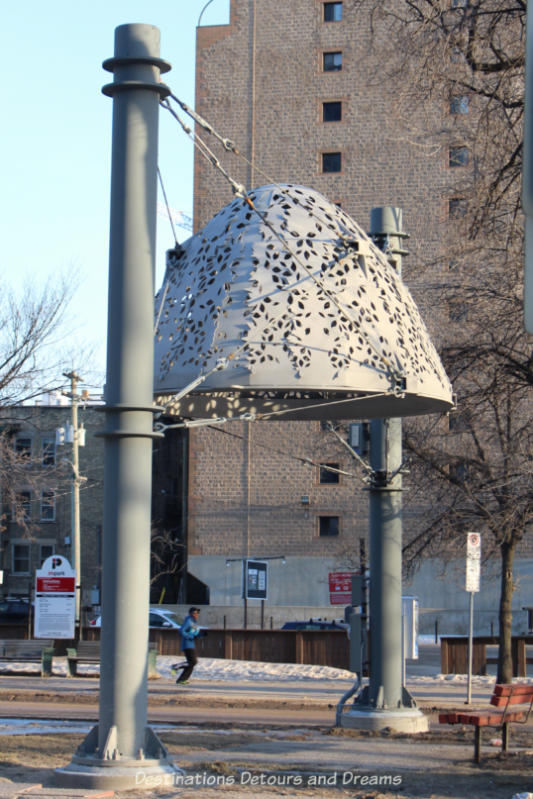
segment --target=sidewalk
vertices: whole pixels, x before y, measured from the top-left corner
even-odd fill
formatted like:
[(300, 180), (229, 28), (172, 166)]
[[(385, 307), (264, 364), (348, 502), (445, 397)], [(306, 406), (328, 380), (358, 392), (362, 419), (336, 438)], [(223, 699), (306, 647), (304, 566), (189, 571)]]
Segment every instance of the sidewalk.
[[(348, 680), (319, 680), (276, 683), (272, 681), (225, 681), (193, 680), (187, 687), (176, 687), (174, 678), (163, 678), (149, 682), (149, 715), (152, 721), (164, 720), (169, 703), (176, 708), (225, 708), (273, 709), (331, 711), (354, 683)], [(99, 682), (97, 678), (70, 678), (54, 677), (44, 680), (36, 676), (21, 677), (0, 675), (0, 717), (4, 716), (28, 718), (34, 711), (37, 718), (48, 707), (46, 718), (93, 718), (98, 704)], [(449, 680), (436, 680), (432, 678), (414, 678), (407, 681), (407, 688), (422, 710), (435, 712), (438, 708), (464, 707), (467, 691), (465, 678), (455, 677)], [(494, 682), (491, 678), (475, 678), (472, 682), (472, 706), (487, 705)], [(68, 705), (73, 705), (76, 711), (69, 717)]]

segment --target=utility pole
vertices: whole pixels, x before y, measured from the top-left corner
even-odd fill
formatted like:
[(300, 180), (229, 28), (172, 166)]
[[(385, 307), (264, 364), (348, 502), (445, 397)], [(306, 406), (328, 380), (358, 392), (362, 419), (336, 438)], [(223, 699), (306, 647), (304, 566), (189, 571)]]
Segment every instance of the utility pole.
[(159, 101), (171, 92), (159, 77), (171, 67), (159, 57), (160, 31), (152, 25), (128, 24), (116, 27), (114, 57), (104, 62), (104, 68), (115, 74), (113, 83), (104, 86), (103, 93), (113, 98), (113, 121), (107, 358), (105, 401), (104, 500), (103, 570), (99, 722), (87, 736), (69, 765), (56, 771), (56, 781), (63, 785), (125, 789), (163, 784), (176, 770), (165, 748), (147, 724), (147, 685), (152, 451), (153, 429), (153, 395), (153, 303), (154, 291)]
[(77, 392), (78, 382), (83, 379), (74, 371), (73, 371), (62, 375), (72, 381), (69, 396), (71, 400), (72, 446), (72, 463), (71, 524), (71, 562), (76, 574), (75, 621), (75, 627), (81, 640), (82, 636), (81, 613), (81, 592), (82, 588), (81, 569), (81, 546), (80, 523), (80, 486), (84, 479), (79, 476), (79, 446), (84, 444), (84, 440), (80, 436), (81, 431), (78, 425), (78, 404), (79, 396)]
[[(428, 729), (427, 719), (416, 707), (415, 703), (402, 684), (402, 418), (373, 419), (370, 425), (370, 682), (357, 697), (351, 710), (342, 715), (342, 726), (377, 730), (385, 727), (404, 732), (420, 732)], [(401, 276), (402, 239), (406, 236), (402, 231), (402, 209), (389, 206), (371, 209), (370, 235), (387, 256), (397, 272)]]

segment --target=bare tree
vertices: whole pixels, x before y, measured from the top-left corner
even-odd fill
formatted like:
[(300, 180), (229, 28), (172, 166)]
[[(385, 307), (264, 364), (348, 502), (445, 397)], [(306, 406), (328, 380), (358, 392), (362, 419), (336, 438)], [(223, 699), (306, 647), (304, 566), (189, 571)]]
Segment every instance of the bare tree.
[(41, 287), (27, 284), (17, 293), (8, 287), (3, 287), (0, 303), (0, 404), (4, 406), (19, 404), (57, 387), (65, 381), (61, 378), (62, 367), (59, 343), (69, 337), (63, 325), (67, 308), (77, 282), (75, 277), (63, 278), (59, 277), (52, 288), (51, 284)]
[(33, 539), (38, 528), (32, 509), (36, 498), (45, 503), (49, 501), (52, 509), (57, 493), (69, 489), (62, 464), (45, 463), (43, 452), (32, 451), (31, 437), (25, 438), (33, 423), (21, 406), (25, 402), (61, 386), (64, 382), (60, 345), (68, 336), (64, 326), (66, 311), (77, 282), (76, 275), (65, 278), (57, 277), (53, 285), (40, 286), (27, 284), (17, 292), (3, 285), (0, 302), (0, 482), (2, 496), (1, 527), (5, 528), (8, 523), (14, 524), (21, 537)]
[(152, 526), (151, 541), (151, 576), (150, 580), (152, 591), (159, 591), (159, 596), (154, 596), (154, 601), (160, 601), (162, 595), (170, 594), (166, 601), (178, 601), (177, 598), (180, 594), (180, 588), (183, 580), (186, 575), (186, 550), (185, 543), (177, 535), (177, 531), (161, 528), (157, 523)]
[(526, 0), (369, 0), (359, 0), (375, 29), (375, 47), (388, 43), (383, 65), (395, 93), (398, 117), (413, 140), (424, 143), (428, 157), (446, 148), (452, 167), (448, 184), (443, 187), (443, 198), (449, 202), (449, 222), (444, 226), (441, 249), (426, 272), (425, 299), (440, 311), (441, 354), (458, 396), (458, 411), (446, 422), (419, 420), (406, 425), (406, 445), (414, 460), (413, 484), (421, 497), (431, 490), (433, 499), (423, 526), (405, 546), (408, 561), (447, 549), (455, 553), (468, 528), (486, 533), (492, 550), (501, 556), (499, 681), (512, 679), (511, 638), (514, 554), (531, 527), (533, 512), (531, 386), (533, 379), (532, 341), (522, 329), (523, 224), (520, 209), (524, 83)]
[(457, 544), (464, 546), (465, 531), (474, 530), (484, 533), (486, 555), (499, 553), (501, 560), (501, 586), (499, 608), (500, 653), (498, 675), (499, 682), (512, 679), (511, 645), (513, 570), (515, 552), (530, 528), (533, 517), (533, 483), (531, 467), (532, 421), (527, 402), (528, 387), (509, 368), (507, 359), (500, 357), (501, 342), (491, 343), (489, 335), (477, 348), (469, 342), (444, 348), (443, 355), (448, 371), (459, 390), (459, 411), (430, 431), (426, 420), (406, 426), (405, 444), (413, 459), (413, 475), (420, 492), (432, 496), (432, 506), (426, 510), (427, 524), (406, 544), (405, 553), (408, 560), (416, 560), (427, 554), (457, 553)]

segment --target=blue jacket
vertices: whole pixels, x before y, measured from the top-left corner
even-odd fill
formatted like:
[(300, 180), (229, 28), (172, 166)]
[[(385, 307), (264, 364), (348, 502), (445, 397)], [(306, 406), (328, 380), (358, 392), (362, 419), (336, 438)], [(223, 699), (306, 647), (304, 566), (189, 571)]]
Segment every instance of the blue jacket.
[(195, 642), (194, 640), (198, 635), (200, 631), (196, 624), (195, 620), (190, 616), (188, 615), (182, 625), (180, 630), (181, 636), (181, 648), (182, 650), (195, 648)]

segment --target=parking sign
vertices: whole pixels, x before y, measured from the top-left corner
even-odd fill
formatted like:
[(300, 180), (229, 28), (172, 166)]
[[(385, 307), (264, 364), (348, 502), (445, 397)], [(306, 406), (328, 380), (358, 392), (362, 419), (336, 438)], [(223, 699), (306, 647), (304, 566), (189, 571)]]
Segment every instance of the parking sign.
[(468, 532), (467, 537), (466, 578), (466, 592), (480, 592), (480, 571), (481, 549), (481, 537), (479, 533), (473, 532)]

